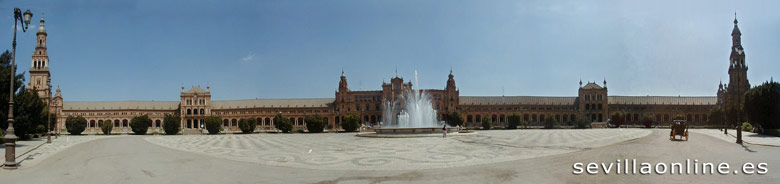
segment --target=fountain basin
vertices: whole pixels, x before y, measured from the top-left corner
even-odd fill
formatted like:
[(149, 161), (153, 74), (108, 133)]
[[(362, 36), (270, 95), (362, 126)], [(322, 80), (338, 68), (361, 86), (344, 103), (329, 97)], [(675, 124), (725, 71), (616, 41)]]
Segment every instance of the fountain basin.
[[(426, 137), (443, 137), (443, 131), (441, 127), (425, 127), (423, 128), (382, 128), (374, 129), (374, 132), (366, 132), (357, 134), (357, 136), (362, 137), (390, 138), (403, 138)], [(460, 129), (456, 128), (447, 128), (447, 135), (450, 136), (473, 135), (477, 133), (471, 132), (460, 132)]]
[[(442, 134), (443, 130), (442, 131), (442, 127), (427, 127), (425, 128), (383, 128), (375, 129), (375, 133), (378, 134)], [(456, 128), (447, 128), (447, 134), (452, 133), (454, 132), (456, 133), (460, 130)]]

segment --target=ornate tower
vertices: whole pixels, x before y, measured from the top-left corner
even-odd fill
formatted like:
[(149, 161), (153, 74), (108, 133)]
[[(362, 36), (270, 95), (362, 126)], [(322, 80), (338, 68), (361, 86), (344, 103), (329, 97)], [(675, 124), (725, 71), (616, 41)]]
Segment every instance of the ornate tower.
[(459, 91), (456, 87), (456, 84), (454, 79), (454, 75), (452, 74), (452, 70), (450, 70), (450, 74), (448, 76), (447, 84), (445, 90), (445, 97), (446, 101), (445, 102), (446, 110), (449, 111), (455, 111), (457, 106), (459, 102)]
[(50, 90), (48, 86), (47, 82), (50, 77), (49, 64), (49, 58), (47, 52), (46, 42), (47, 34), (44, 25), (44, 21), (43, 16), (40, 21), (40, 26), (37, 32), (37, 38), (36, 47), (32, 55), (32, 64), (29, 70), (30, 74), (30, 80), (28, 85), (30, 90), (35, 90), (38, 94), (44, 101), (48, 102), (49, 98), (48, 93), (49, 95)]
[(748, 66), (745, 63), (745, 53), (743, 48), (741, 44), (741, 33), (738, 27), (738, 23), (735, 13), (734, 26), (733, 30), (731, 34), (732, 38), (732, 47), (731, 49), (729, 69), (728, 71), (730, 79), (726, 89), (727, 98), (726, 99), (726, 103), (729, 105), (735, 105), (742, 104), (744, 100), (744, 93), (751, 88), (747, 77)]

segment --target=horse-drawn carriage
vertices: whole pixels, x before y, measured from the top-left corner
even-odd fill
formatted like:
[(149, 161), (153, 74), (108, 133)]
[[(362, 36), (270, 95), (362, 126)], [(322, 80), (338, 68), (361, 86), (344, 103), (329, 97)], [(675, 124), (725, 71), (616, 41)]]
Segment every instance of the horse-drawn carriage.
[[(683, 136), (685, 139), (685, 141), (687, 141), (689, 136), (687, 124), (685, 120), (674, 120), (674, 121), (671, 127), (670, 138), (670, 140), (682, 140)], [(677, 136), (680, 136), (680, 139), (677, 139)]]

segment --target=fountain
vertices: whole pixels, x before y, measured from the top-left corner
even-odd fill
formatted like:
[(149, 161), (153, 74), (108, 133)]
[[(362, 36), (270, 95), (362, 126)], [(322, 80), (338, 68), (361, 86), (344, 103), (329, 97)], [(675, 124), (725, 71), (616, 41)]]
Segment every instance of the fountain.
[[(397, 135), (424, 134), (440, 136), (442, 134), (444, 123), (437, 121), (437, 111), (433, 109), (433, 104), (430, 95), (415, 87), (417, 83), (417, 71), (415, 71), (415, 80), (411, 89), (404, 89), (395, 101), (389, 101), (385, 102), (385, 107), (383, 111), (382, 122), (381, 128), (375, 129), (374, 135)], [(453, 134), (458, 132), (458, 128), (452, 127), (447, 127), (448, 134)]]

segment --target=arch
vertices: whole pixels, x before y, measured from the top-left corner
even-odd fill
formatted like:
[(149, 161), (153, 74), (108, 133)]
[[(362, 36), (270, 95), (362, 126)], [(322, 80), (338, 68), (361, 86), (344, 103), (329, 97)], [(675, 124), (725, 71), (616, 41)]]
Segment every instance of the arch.
[(200, 109), (200, 114), (205, 114), (205, 112), (203, 108)]
[(271, 124), (271, 119), (269, 118), (265, 118), (265, 124), (270, 126), (271, 125), (270, 122)]
[(505, 122), (506, 118), (505, 120), (506, 116), (503, 114), (502, 113), (499, 117), (499, 122), (503, 122), (501, 123)]
[(298, 124), (301, 125), (305, 125), (305, 123), (304, 119), (299, 117), (298, 120)]
[(96, 127), (95, 122), (95, 120), (90, 120), (90, 127)]
[(229, 126), (229, 120), (228, 119), (224, 119), (223, 122), (223, 126), (225, 127)]
[(481, 115), (476, 115), (476, 117), (475, 121), (478, 123), (479, 123), (483, 120), (482, 119)]
[(122, 122), (122, 127), (127, 127), (128, 125), (128, 120), (127, 119), (123, 119)]
[(260, 117), (255, 118), (256, 120), (256, 125), (260, 126), (263, 125), (263, 119)]
[(491, 117), (491, 123), (496, 123), (498, 120), (497, 115), (493, 114)]
[(531, 122), (537, 122), (537, 115), (536, 114), (532, 114), (531, 117)]
[(187, 115), (190, 115), (191, 113), (191, 109), (187, 109)]
[(114, 127), (120, 127), (120, 121), (118, 120), (114, 120)]
[(237, 126), (237, 124), (238, 120), (234, 118), (234, 119), (231, 120), (231, 126), (235, 126), (233, 127)]
[(155, 120), (155, 127), (159, 127), (157, 128), (161, 127), (161, 121), (159, 120)]
[(187, 128), (192, 128), (192, 120), (190, 119), (187, 120), (187, 126), (186, 124)]
[(340, 123), (340, 119), (339, 116), (335, 116), (335, 120), (334, 118), (335, 122), (335, 124), (339, 124)]

